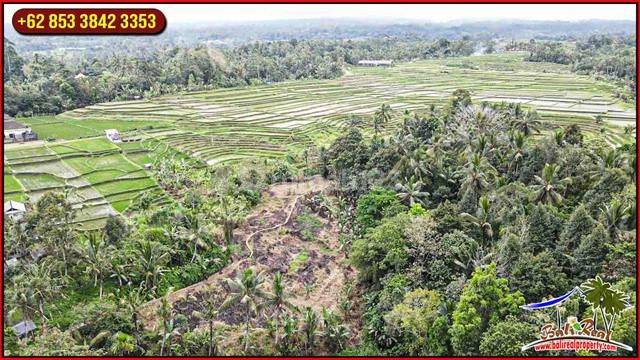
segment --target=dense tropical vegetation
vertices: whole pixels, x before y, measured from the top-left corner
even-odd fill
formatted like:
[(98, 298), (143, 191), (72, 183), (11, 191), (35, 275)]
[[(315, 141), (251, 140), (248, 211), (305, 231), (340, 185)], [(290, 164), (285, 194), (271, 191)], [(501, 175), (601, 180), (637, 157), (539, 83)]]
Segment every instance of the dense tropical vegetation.
[[(520, 306), (558, 296), (580, 285), (588, 303), (573, 297), (558, 310), (564, 317), (591, 318), (622, 344), (636, 345), (636, 212), (637, 150), (630, 133), (609, 143), (598, 137), (608, 131), (602, 116), (557, 124), (531, 107), (507, 102), (480, 102), (465, 88), (452, 91), (446, 83), (447, 99), (403, 111), (375, 96), (371, 112), (342, 114), (338, 130), (322, 132), (329, 122), (313, 124), (313, 138), (305, 128), (290, 130), (262, 125), (211, 125), (209, 114), (188, 124), (190, 133), (176, 131), (185, 115), (161, 109), (179, 119), (170, 127), (133, 132), (133, 140), (115, 145), (92, 133), (71, 134), (72, 140), (48, 139), (37, 154), (12, 157), (11, 170), (5, 162), (5, 180), (14, 179), (20, 195), (39, 193), (22, 219), (4, 218), (4, 355), (218, 356), (223, 355), (519, 356), (522, 345), (536, 339), (542, 325), (555, 322), (556, 311), (525, 311)], [(447, 58), (481, 52), (527, 50), (530, 61), (570, 64), (573, 71), (606, 78), (625, 100), (635, 99), (635, 48), (631, 38), (607, 35), (549, 41), (494, 41), (491, 35), (420, 40), (395, 28), (394, 37), (351, 40), (321, 39), (262, 41), (221, 48), (175, 45), (147, 49), (143, 57), (121, 53), (69, 62), (55, 54), (20, 56), (12, 43), (5, 39), (5, 111), (11, 114), (56, 113), (101, 102), (226, 87), (248, 86), (290, 80), (337, 78), (362, 58), (384, 58), (402, 61), (444, 57), (463, 72), (478, 71), (468, 57), (459, 63)], [(134, 179), (149, 187), (104, 194), (104, 207), (126, 202), (96, 230), (83, 229), (84, 189)], [(24, 190), (12, 174), (25, 177), (28, 157), (44, 159), (37, 165), (74, 164), (63, 185)], [(127, 117), (150, 112), (154, 104), (120, 104)], [(255, 157), (217, 152), (218, 147), (249, 147)], [(22, 321), (33, 321), (37, 328), (23, 337), (11, 327)], [(71, 181), (94, 175), (97, 183), (75, 187)], [(253, 101), (263, 95), (245, 93), (232, 101)], [(354, 96), (329, 83), (322, 91)], [(208, 164), (194, 154), (213, 150)], [(179, 151), (184, 142), (195, 149), (190, 155)], [(273, 137), (278, 144), (259, 143), (259, 137)], [(216, 132), (228, 132), (238, 143), (229, 142)], [(88, 127), (92, 119), (66, 119)], [(638, 355), (636, 350), (619, 350), (615, 355)], [(202, 103), (198, 110), (216, 108), (219, 104)], [(321, 287), (317, 281), (318, 271), (327, 276)], [(444, 65), (426, 74), (449, 72)], [(115, 111), (101, 113), (107, 123)], [(167, 135), (161, 141), (153, 137), (155, 131)], [(269, 93), (266, 103), (283, 93)], [(306, 104), (291, 113), (308, 112)], [(45, 170), (36, 174), (48, 181)], [(550, 355), (576, 355), (557, 351)]]

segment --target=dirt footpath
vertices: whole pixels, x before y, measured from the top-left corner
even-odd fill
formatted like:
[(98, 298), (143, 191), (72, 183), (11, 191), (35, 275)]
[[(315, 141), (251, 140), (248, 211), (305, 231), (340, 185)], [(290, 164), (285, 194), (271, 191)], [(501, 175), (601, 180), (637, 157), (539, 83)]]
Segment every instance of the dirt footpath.
[[(272, 276), (277, 272), (282, 273), (286, 291), (291, 302), (302, 309), (308, 305), (320, 313), (323, 306), (336, 311), (341, 292), (346, 282), (353, 280), (356, 276), (355, 269), (348, 264), (343, 253), (339, 249), (337, 225), (325, 214), (311, 213), (304, 205), (306, 200), (315, 194), (325, 192), (331, 183), (318, 176), (303, 182), (272, 185), (263, 195), (263, 201), (247, 218), (243, 225), (234, 231), (234, 242), (242, 248), (241, 253), (233, 256), (230, 264), (217, 273), (203, 281), (171, 293), (168, 297), (176, 312), (186, 316), (191, 326), (196, 327), (204, 326), (204, 323), (192, 316), (192, 312), (197, 309), (204, 297), (210, 297), (220, 304), (224, 301), (227, 293), (225, 279), (232, 278), (248, 267), (253, 266), (259, 271), (265, 270), (266, 284), (265, 289), (270, 290)], [(155, 314), (160, 300), (154, 300), (142, 306), (139, 311), (140, 319), (146, 329), (153, 329), (158, 321)], [(236, 325), (242, 323), (244, 314), (240, 309), (232, 307), (218, 314), (218, 320), (229, 325)], [(313, 217), (316, 223), (311, 240), (309, 240), (309, 232), (302, 231), (297, 217), (302, 214)], [(269, 309), (265, 309), (262, 318), (254, 324), (260, 326), (264, 324), (264, 318), (269, 316)]]

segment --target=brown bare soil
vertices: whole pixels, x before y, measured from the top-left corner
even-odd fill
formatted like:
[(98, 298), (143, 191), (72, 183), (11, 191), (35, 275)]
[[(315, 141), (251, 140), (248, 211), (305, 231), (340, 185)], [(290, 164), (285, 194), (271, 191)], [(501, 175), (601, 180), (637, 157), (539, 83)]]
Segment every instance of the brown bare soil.
[[(242, 248), (242, 252), (233, 256), (230, 264), (205, 280), (169, 294), (168, 299), (176, 313), (186, 316), (191, 328), (205, 327), (205, 322), (193, 316), (193, 310), (200, 310), (203, 297), (213, 298), (216, 303), (222, 304), (228, 292), (225, 279), (232, 278), (251, 265), (258, 271), (265, 271), (265, 290), (270, 290), (272, 275), (280, 271), (290, 301), (299, 308), (312, 307), (319, 315), (324, 306), (336, 312), (343, 287), (356, 278), (356, 270), (346, 261), (345, 256), (339, 249), (337, 226), (325, 212), (314, 212), (304, 205), (307, 199), (318, 193), (327, 193), (330, 183), (320, 177), (314, 177), (306, 181), (273, 185), (263, 195), (263, 201), (247, 218), (243, 225), (234, 231), (234, 242)], [(139, 318), (146, 329), (153, 329), (157, 324), (156, 312), (160, 302), (156, 299), (145, 304), (139, 310)], [(244, 320), (244, 311), (236, 307), (231, 307), (219, 313), (217, 320), (231, 327), (237, 326), (239, 332)], [(313, 232), (313, 239), (307, 241), (302, 238), (300, 226), (296, 220), (303, 213), (314, 217), (321, 223)], [(253, 320), (252, 327), (264, 327), (266, 318), (270, 317), (270, 309), (263, 309), (261, 316)], [(356, 316), (349, 323), (352, 335), (359, 333)], [(358, 339), (352, 338), (351, 343)]]

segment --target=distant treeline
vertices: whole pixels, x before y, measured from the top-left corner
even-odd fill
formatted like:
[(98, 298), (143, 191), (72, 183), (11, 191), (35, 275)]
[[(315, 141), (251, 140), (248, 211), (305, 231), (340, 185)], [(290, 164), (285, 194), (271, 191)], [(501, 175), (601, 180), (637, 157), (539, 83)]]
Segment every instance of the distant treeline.
[(44, 55), (37, 53), (28, 58), (18, 54), (13, 43), (5, 39), (4, 84), (5, 96), (4, 111), (11, 115), (28, 115), (34, 113), (60, 113), (68, 110), (106, 101), (136, 99), (187, 90), (198, 90), (276, 82), (298, 79), (329, 79), (341, 76), (345, 63), (354, 64), (361, 59), (381, 59), (404, 60), (469, 55), (475, 51), (476, 43), (466, 38), (455, 40), (404, 40), (392, 38), (353, 41), (321, 40), (296, 40), (252, 43), (228, 49), (219, 49), (201, 45), (190, 47), (171, 46), (133, 53), (117, 51), (102, 58), (82, 59), (70, 58), (60, 55)]
[(537, 42), (533, 40), (529, 42), (510, 43), (507, 49), (520, 50), (526, 50), (530, 52), (527, 61), (550, 62), (571, 65), (572, 71), (582, 74), (596, 75), (619, 82), (623, 85), (618, 95), (623, 101), (631, 101), (635, 100), (636, 76), (636, 57), (635, 36), (622, 36), (592, 35), (586, 39), (572, 43), (548, 42)]

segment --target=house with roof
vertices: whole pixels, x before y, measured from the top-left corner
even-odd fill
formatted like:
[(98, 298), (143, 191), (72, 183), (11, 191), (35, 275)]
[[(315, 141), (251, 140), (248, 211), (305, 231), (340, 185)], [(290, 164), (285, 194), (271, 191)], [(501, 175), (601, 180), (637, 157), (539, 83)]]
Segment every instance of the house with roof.
[(4, 203), (4, 215), (14, 220), (19, 220), (23, 217), (26, 212), (26, 204), (11, 200)]
[(357, 62), (359, 66), (368, 66), (375, 67), (382, 66), (386, 67), (394, 65), (392, 60), (361, 60)]
[(120, 135), (118, 130), (114, 129), (107, 129), (106, 131), (105, 129), (105, 134), (108, 140), (109, 140), (112, 142), (117, 143), (122, 142)]
[(22, 142), (29, 141), (37, 140), (37, 134), (33, 132), (30, 127), (22, 123), (17, 121), (13, 118), (4, 113), (3, 123), (4, 135), (4, 143)]
[(26, 336), (37, 328), (33, 321), (29, 320), (25, 320), (27, 321), (22, 321), (12, 327), (13, 330), (16, 335), (21, 338)]

